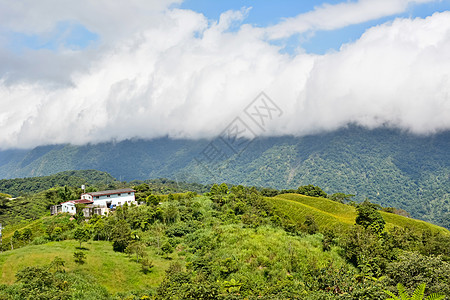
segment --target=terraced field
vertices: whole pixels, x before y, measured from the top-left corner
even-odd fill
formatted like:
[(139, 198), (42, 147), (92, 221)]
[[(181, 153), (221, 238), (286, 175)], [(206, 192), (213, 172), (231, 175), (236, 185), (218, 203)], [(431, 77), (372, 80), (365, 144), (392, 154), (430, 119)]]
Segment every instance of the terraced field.
[[(297, 194), (284, 194), (270, 198), (266, 198), (269, 204), (295, 222), (301, 223), (305, 221), (306, 216), (313, 216), (320, 229), (331, 228), (338, 230), (345, 230), (354, 224), (357, 213), (355, 207), (343, 204), (324, 198), (311, 197)], [(389, 230), (396, 226), (401, 227), (409, 227), (418, 230), (430, 230), (433, 232), (440, 232), (446, 234), (450, 234), (448, 230), (442, 227), (419, 220), (405, 217), (390, 213), (380, 212), (386, 222), (386, 229)]]

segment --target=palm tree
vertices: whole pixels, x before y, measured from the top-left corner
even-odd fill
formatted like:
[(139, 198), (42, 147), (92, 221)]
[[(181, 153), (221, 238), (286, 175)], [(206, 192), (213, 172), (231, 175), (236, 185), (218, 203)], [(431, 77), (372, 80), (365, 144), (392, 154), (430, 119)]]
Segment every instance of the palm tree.
[(411, 297), (408, 294), (405, 290), (404, 286), (400, 283), (399, 284), (398, 282), (397, 287), (399, 294), (399, 296), (397, 296), (391, 292), (389, 291), (385, 291), (388, 295), (392, 297), (387, 299), (388, 300), (439, 300), (445, 299), (445, 296), (434, 293), (423, 299), (426, 285), (425, 283), (420, 284), (416, 289)]

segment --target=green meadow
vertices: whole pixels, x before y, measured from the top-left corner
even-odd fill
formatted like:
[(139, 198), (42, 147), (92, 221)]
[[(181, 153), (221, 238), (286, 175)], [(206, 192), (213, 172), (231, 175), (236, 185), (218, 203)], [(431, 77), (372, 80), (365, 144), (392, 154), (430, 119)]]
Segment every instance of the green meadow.
[(112, 247), (110, 242), (100, 241), (91, 241), (82, 244), (83, 251), (86, 255), (86, 262), (83, 264), (78, 264), (74, 262), (73, 254), (79, 245), (78, 241), (70, 240), (56, 242), (51, 242), (41, 245), (32, 245), (20, 248), (13, 251), (8, 251), (0, 254), (0, 282), (4, 284), (11, 284), (15, 282), (15, 274), (21, 269), (27, 266), (42, 266), (50, 264), (53, 259), (58, 256), (65, 261), (65, 268), (66, 272), (75, 272), (83, 274), (90, 278), (95, 278), (96, 283), (104, 287), (111, 293), (132, 291), (133, 290), (144, 290), (156, 288), (161, 282), (164, 276), (164, 272), (172, 261), (172, 257), (166, 258), (157, 255), (149, 248), (147, 251), (154, 266), (152, 272), (145, 274), (141, 271), (140, 265), (133, 258), (123, 253), (113, 251)]

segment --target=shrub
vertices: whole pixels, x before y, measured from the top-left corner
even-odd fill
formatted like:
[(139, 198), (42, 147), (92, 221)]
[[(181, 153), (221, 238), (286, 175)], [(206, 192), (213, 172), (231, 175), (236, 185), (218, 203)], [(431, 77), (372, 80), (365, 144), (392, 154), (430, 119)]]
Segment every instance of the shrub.
[(141, 269), (144, 274), (146, 274), (151, 271), (151, 270), (154, 266), (152, 261), (147, 258), (143, 258), (141, 262)]
[(74, 255), (74, 259), (77, 264), (83, 264), (85, 263), (86, 255), (83, 251), (75, 251), (73, 257)]
[(450, 263), (442, 260), (442, 256), (425, 256), (415, 252), (405, 252), (397, 259), (399, 260), (390, 263), (387, 267), (386, 272), (389, 280), (388, 283), (390, 291), (395, 291), (395, 283), (401, 283), (407, 291), (412, 292), (418, 285), (426, 283), (426, 293), (442, 293), (450, 296)]

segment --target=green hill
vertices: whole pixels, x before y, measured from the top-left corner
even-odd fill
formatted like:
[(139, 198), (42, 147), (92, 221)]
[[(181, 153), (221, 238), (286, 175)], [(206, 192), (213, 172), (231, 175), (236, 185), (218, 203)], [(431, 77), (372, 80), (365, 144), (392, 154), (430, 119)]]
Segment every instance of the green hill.
[[(287, 216), (293, 221), (299, 223), (303, 223), (306, 216), (313, 216), (315, 220), (321, 229), (329, 228), (345, 230), (354, 225), (357, 214), (355, 207), (343, 204), (324, 198), (311, 197), (297, 194), (283, 194), (270, 198), (266, 198), (269, 204), (276, 210)], [(404, 228), (407, 227), (415, 231), (430, 231), (434, 233), (441, 233), (450, 235), (450, 231), (442, 227), (419, 220), (381, 211), (382, 216), (386, 222), (386, 229), (389, 230), (396, 226)]]

